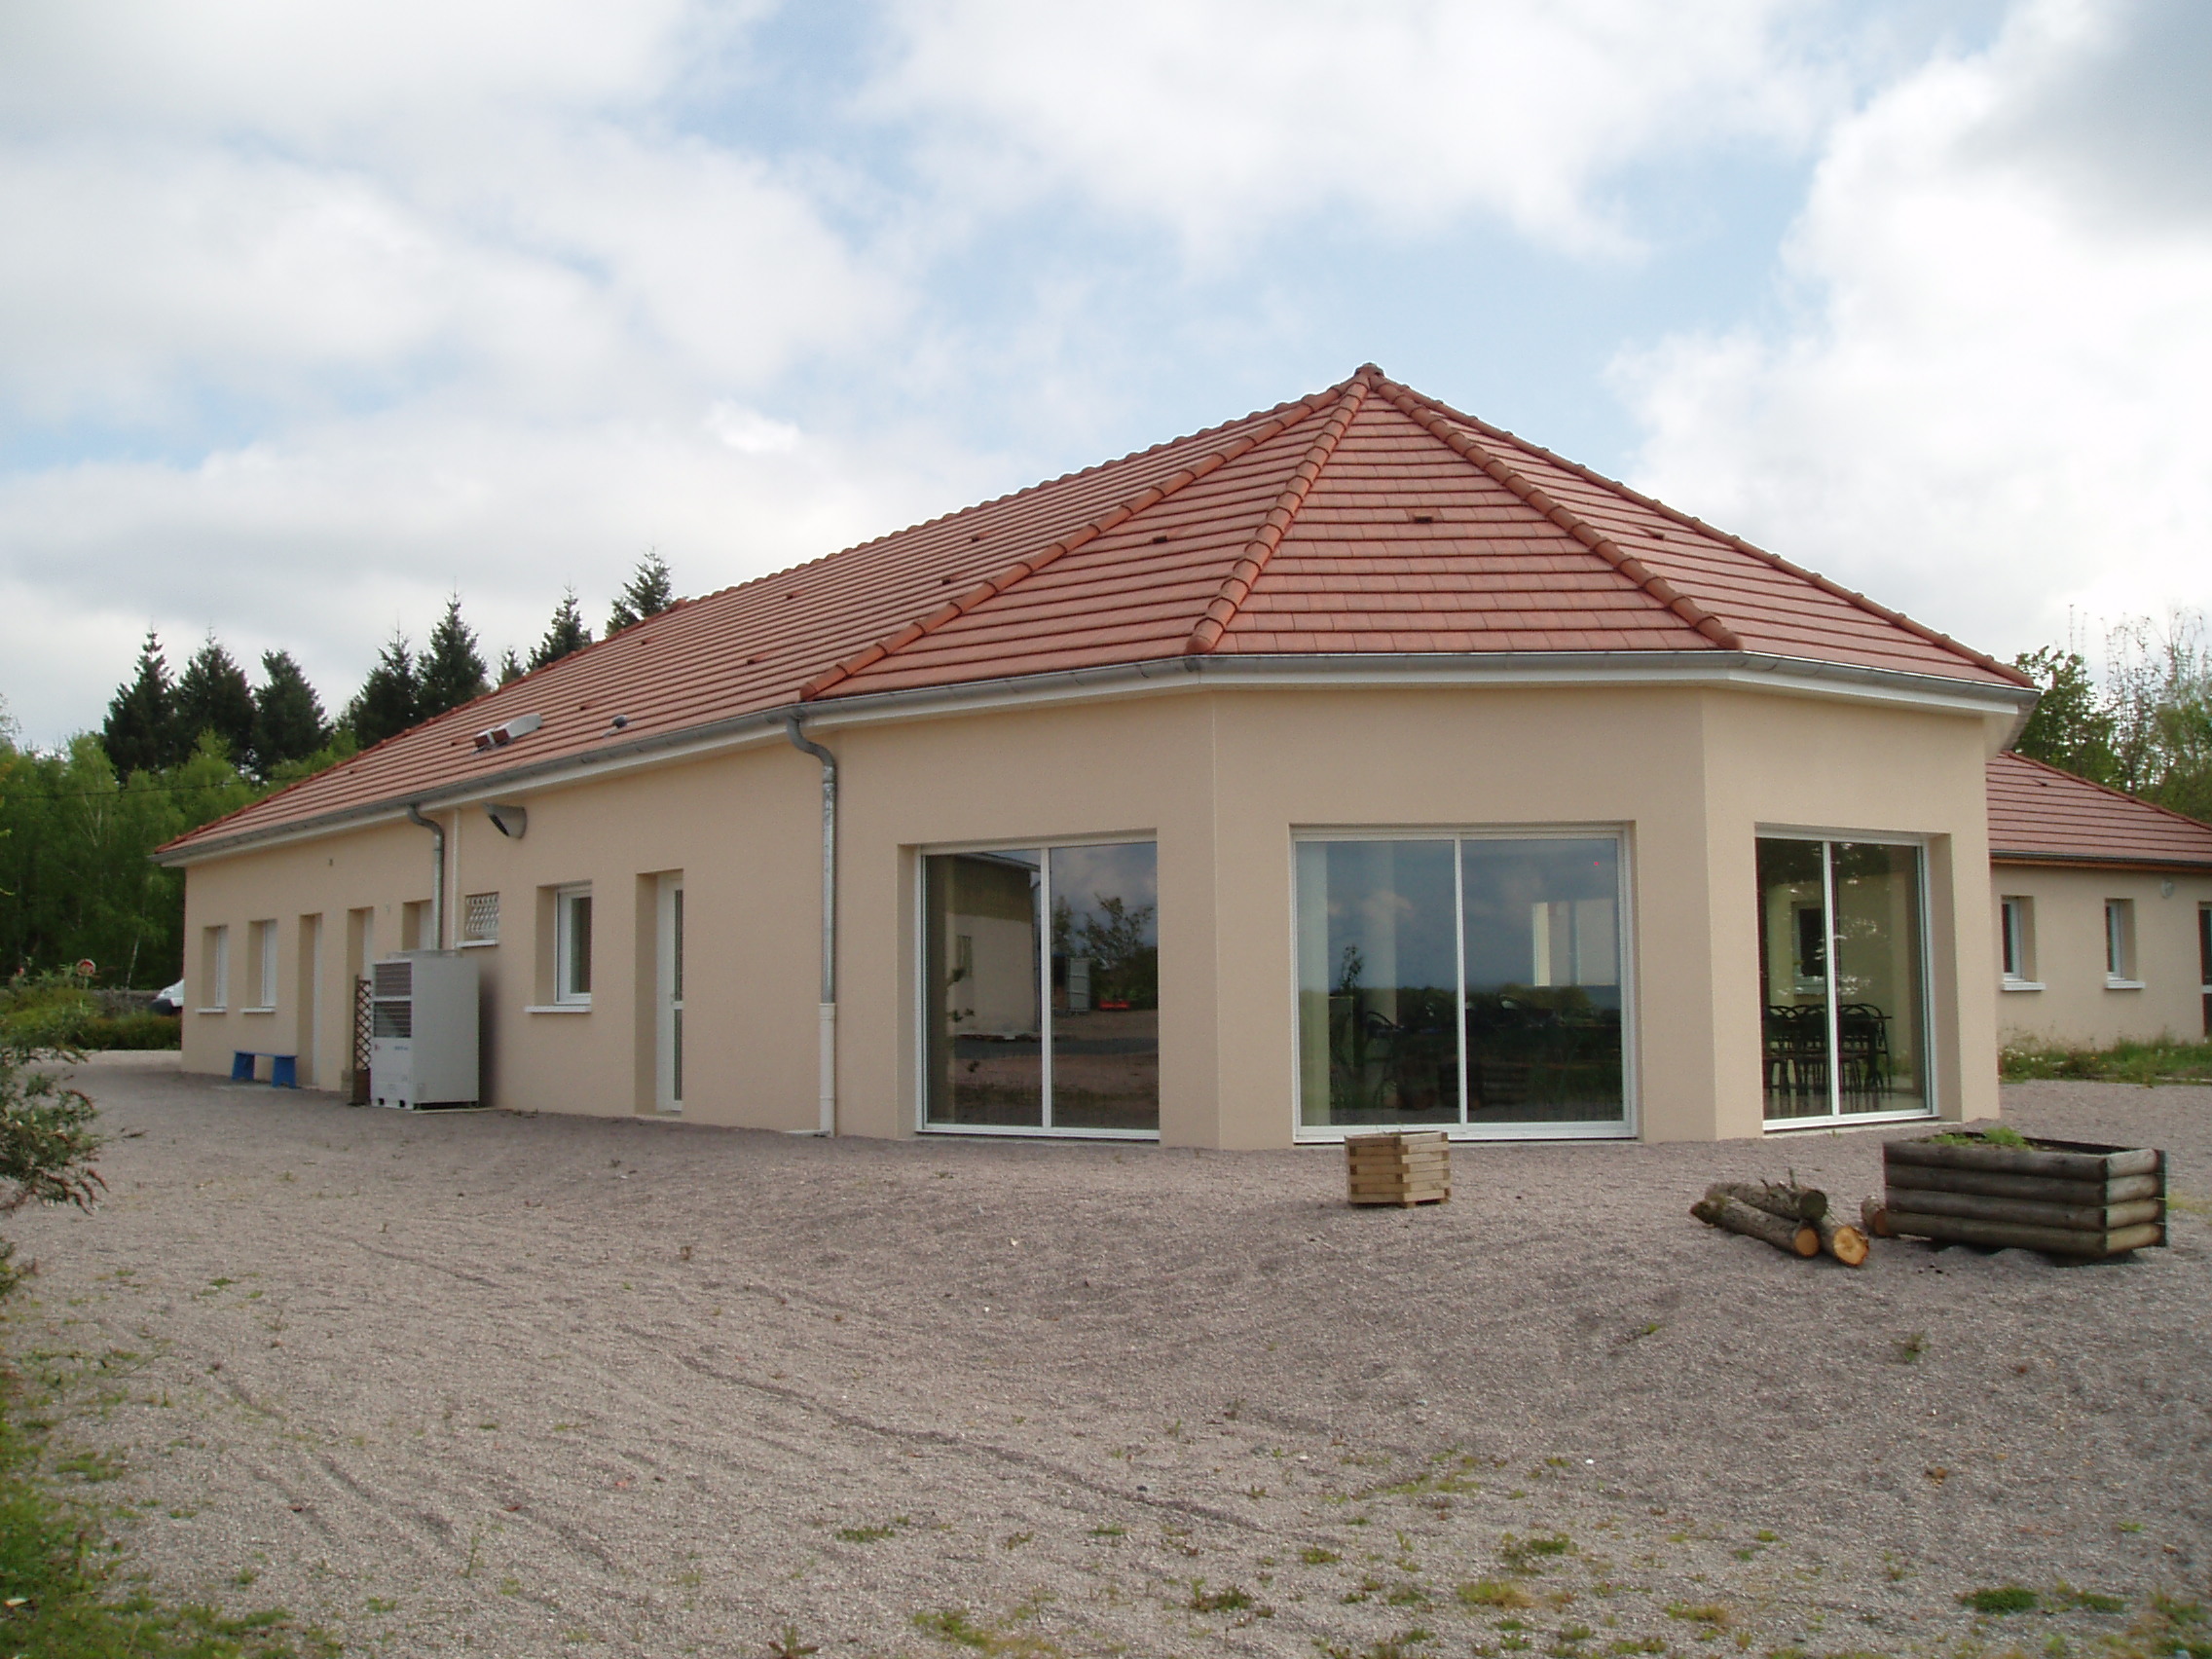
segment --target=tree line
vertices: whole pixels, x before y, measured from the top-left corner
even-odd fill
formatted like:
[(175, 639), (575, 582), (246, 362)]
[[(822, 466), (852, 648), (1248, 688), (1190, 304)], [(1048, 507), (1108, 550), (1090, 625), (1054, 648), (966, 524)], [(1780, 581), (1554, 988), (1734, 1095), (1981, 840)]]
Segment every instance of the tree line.
[(2212, 655), (2205, 646), (2201, 617), (2181, 612), (2160, 625), (2145, 618), (2128, 618), (2107, 633), (2101, 676), (2078, 650), (2051, 646), (2015, 657), (2015, 665), (2034, 680), (2043, 695), (2016, 743), (2017, 752), (2100, 784), (2200, 820), (2212, 821)]
[[(183, 875), (152, 864), (152, 849), (490, 690), (494, 680), (455, 595), (418, 651), (396, 628), (354, 694), (333, 719), (289, 651), (264, 652), (257, 685), (212, 634), (172, 678), (159, 637), (148, 632), (132, 676), (117, 688), (99, 731), (80, 733), (53, 752), (20, 748), (0, 702), (0, 973), (41, 972), (91, 959), (106, 984), (157, 987), (177, 977), (183, 955)], [(507, 650), (498, 666), (501, 684), (593, 643), (573, 588), (565, 591), (542, 637), (525, 659)], [(666, 562), (648, 553), (612, 603), (607, 634), (668, 608), (675, 597)]]

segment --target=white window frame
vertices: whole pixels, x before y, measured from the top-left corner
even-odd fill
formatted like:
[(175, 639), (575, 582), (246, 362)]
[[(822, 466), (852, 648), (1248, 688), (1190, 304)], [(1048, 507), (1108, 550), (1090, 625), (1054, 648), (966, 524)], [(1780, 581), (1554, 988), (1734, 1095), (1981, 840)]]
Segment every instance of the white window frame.
[(278, 950), (277, 922), (271, 920), (254, 920), (248, 924), (249, 961), (254, 979), (250, 1004), (239, 1012), (249, 1014), (273, 1014), (276, 1010), (278, 975)]
[(656, 883), (655, 1020), (654, 1108), (662, 1114), (679, 1115), (683, 1111), (682, 1082), (680, 1047), (682, 1007), (682, 936), (684, 880), (681, 872), (660, 875)]
[[(593, 897), (589, 882), (557, 887), (554, 897), (555, 930), (553, 976), (553, 1005), (565, 1009), (589, 1009), (592, 1004), (590, 981), (593, 977), (595, 948), (587, 952), (585, 960), (585, 985), (579, 990), (571, 983), (571, 950), (576, 904), (579, 900), (588, 904)], [(596, 947), (597, 920), (594, 906), (589, 944)]]
[[(1384, 1132), (1389, 1125), (1305, 1125), (1297, 1061), (1300, 1020), (1298, 940), (1298, 845), (1307, 842), (1451, 840), (1454, 844), (1454, 924), (1458, 966), (1459, 1026), (1463, 1034), (1466, 1019), (1463, 865), (1458, 846), (1465, 841), (1610, 838), (1618, 845), (1616, 943), (1621, 995), (1623, 1117), (1617, 1122), (1513, 1125), (1457, 1124), (1403, 1125), (1411, 1131), (1446, 1133), (1451, 1139), (1467, 1141), (1630, 1140), (1641, 1138), (1640, 1028), (1636, 959), (1632, 825), (1621, 824), (1376, 827), (1302, 827), (1291, 830), (1288, 865), (1290, 938), (1290, 1036), (1293, 1047), (1289, 1113), (1297, 1144), (1338, 1144), (1348, 1135)], [(1465, 1115), (1467, 1099), (1466, 1054), (1463, 1035), (1459, 1047), (1460, 1112)]]
[(1051, 953), (1049, 945), (1039, 952), (1040, 1005), (1047, 1040), (1041, 1044), (1041, 1080), (1046, 1123), (1042, 1125), (952, 1124), (928, 1120), (928, 977), (932, 970), (928, 957), (927, 861), (930, 857), (977, 853), (1036, 851), (1040, 859), (1039, 913), (1048, 934), (1051, 926), (1051, 852), (1061, 849), (1144, 843), (1154, 846), (1157, 876), (1160, 839), (1156, 830), (1134, 830), (1124, 832), (932, 844), (914, 848), (911, 893), (913, 926), (913, 1121), (917, 1134), (1159, 1142), (1161, 1130), (1054, 1126), (1050, 1124), (1051, 1097)]
[(2107, 898), (2104, 902), (2106, 963), (2105, 989), (2117, 991), (2144, 990), (2146, 984), (2138, 976), (2135, 901), (2125, 898)]
[[(1923, 1107), (1880, 1112), (1849, 1113), (1769, 1120), (1764, 1118), (1764, 1087), (1761, 1090), (1762, 1133), (1773, 1135), (1896, 1122), (1916, 1122), (1940, 1118), (1936, 1022), (1932, 892), (1934, 863), (1928, 837), (1842, 829), (1821, 830), (1761, 825), (1754, 828), (1754, 842), (1765, 839), (1797, 840), (1828, 845), (1839, 843), (1912, 847), (1919, 851), (1919, 934), (1921, 957), (1920, 1029), (1923, 1034), (1922, 1078)], [(1834, 935), (1835, 903), (1832, 854), (1823, 854), (1824, 903), (1830, 932), (1825, 950), (1828, 986), (1835, 984), (1836, 939)], [(1831, 1056), (1838, 1047), (1837, 1013), (1839, 999), (1831, 993), (1826, 1000), (1829, 1018), (1828, 1038)], [(1840, 1080), (1831, 1064), (1831, 1099), (1840, 1104)]]
[(210, 1014), (227, 1013), (230, 979), (229, 941), (230, 929), (226, 923), (203, 928), (203, 962), (202, 991), (204, 1002), (196, 1012)]
[(2035, 977), (2035, 956), (2034, 899), (2028, 896), (2006, 896), (2000, 898), (2001, 968), (2001, 989), (2007, 992), (2039, 992), (2046, 987)]

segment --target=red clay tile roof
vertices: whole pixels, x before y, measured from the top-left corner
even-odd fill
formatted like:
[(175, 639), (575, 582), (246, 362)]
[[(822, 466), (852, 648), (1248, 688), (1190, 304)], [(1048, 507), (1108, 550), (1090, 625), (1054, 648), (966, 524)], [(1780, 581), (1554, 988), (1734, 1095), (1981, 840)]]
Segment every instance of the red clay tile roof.
[(2212, 827), (2013, 753), (1995, 756), (1986, 768), (1992, 862), (2212, 866)]
[[(1197, 655), (1654, 651), (1746, 651), (1996, 685), (2025, 683), (2014, 671), (1751, 545), (1389, 381), (1371, 366), (1324, 391), (678, 606), (173, 843), (185, 849), (466, 787), (522, 765), (602, 755), (808, 701)], [(542, 728), (517, 744), (479, 755), (473, 734), (526, 712), (543, 716)]]

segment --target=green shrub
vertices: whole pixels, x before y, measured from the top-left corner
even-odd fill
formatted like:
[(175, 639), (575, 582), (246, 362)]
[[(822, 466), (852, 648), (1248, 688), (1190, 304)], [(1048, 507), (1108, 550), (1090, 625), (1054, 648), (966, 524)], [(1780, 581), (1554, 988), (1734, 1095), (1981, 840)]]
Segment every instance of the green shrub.
[(153, 1051), (181, 1049), (182, 1016), (141, 1013), (96, 1017), (84, 1024), (78, 1042), (86, 1051)]

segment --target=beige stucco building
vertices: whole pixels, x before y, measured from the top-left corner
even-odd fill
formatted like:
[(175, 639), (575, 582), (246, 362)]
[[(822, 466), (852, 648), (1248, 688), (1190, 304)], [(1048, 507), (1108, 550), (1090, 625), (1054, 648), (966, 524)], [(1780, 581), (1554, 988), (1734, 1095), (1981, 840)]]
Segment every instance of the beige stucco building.
[(1992, 915), (2000, 1039), (2007, 1044), (2104, 1047), (2122, 1040), (2202, 1040), (2212, 1033), (2212, 828), (2013, 755), (2002, 755), (1991, 763)]
[(296, 1054), (302, 1081), (342, 1088), (355, 1066), (354, 983), (392, 950), (447, 948), (479, 965), (484, 1103), (809, 1131), (1120, 1135), (1249, 1149), (1411, 1123), (1467, 1135), (1692, 1138), (1997, 1110), (1986, 768), (2033, 701), (2016, 673), (1753, 548), (1367, 371), (1313, 396), (676, 608), (191, 836), (163, 855), (188, 868), (186, 1067), (221, 1073), (240, 1051)]

